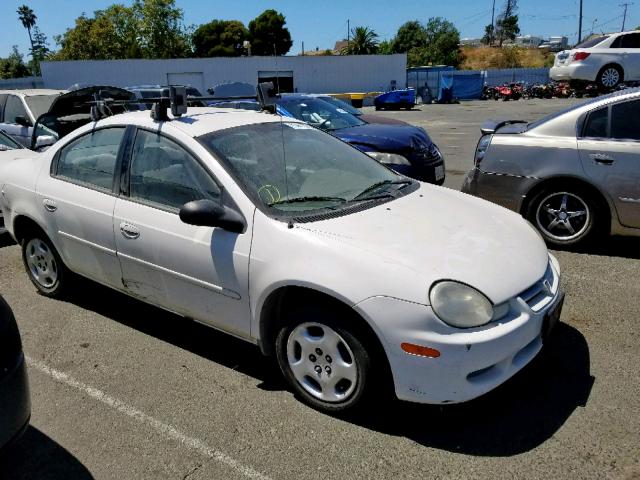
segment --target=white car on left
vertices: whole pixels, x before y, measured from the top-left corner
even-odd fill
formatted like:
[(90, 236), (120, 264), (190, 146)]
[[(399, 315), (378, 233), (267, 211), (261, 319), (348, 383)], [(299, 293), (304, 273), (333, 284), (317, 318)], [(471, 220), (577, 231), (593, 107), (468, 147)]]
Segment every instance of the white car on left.
[(9, 231), (22, 247), (22, 257), (29, 279), (44, 296), (58, 297), (71, 287), (77, 274), (258, 345), (264, 354), (275, 356), (286, 380), (304, 401), (329, 413), (349, 409), (368, 399), (378, 402), (389, 393), (412, 402), (442, 404), (472, 400), (506, 381), (536, 357), (563, 308), (559, 265), (537, 232), (517, 214), (478, 198), (401, 176), (341, 140), (297, 120), (264, 112), (197, 107), (178, 118), (133, 111), (92, 122), (70, 133), (45, 152), (0, 166), (0, 201)]
[[(27, 157), (33, 157), (34, 153), (22, 147), (23, 146), (6, 134), (0, 129), (0, 170), (2, 167), (3, 163), (7, 163), (12, 160)], [(0, 210), (0, 236), (6, 233), (4, 218), (1, 207)], [(1, 206), (1, 200), (0, 202), (0, 208)], [(0, 179), (0, 184), (2, 183)], [(0, 195), (2, 195), (1, 191)]]

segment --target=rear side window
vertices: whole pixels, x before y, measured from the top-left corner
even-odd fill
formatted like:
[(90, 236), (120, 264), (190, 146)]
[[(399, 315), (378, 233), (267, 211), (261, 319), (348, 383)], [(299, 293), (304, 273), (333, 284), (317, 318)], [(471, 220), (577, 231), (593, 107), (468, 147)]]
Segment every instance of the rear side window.
[(21, 116), (29, 120), (26, 110), (19, 97), (12, 95), (8, 95), (4, 110), (4, 119), (5, 123), (9, 123), (13, 124), (18, 123), (15, 121), (16, 117)]
[(165, 209), (178, 210), (186, 203), (195, 200), (209, 199), (218, 200), (220, 196), (220, 189), (209, 173), (183, 147), (161, 135), (139, 129), (134, 145), (130, 170), (130, 197)]
[(592, 138), (607, 138), (608, 122), (608, 107), (604, 107), (590, 113), (585, 125), (583, 133), (583, 137)]
[(622, 44), (623, 48), (640, 48), (640, 34), (634, 33), (622, 36)]
[(612, 110), (611, 133), (611, 137), (617, 139), (640, 140), (640, 99), (634, 101), (626, 102), (613, 105)]
[(118, 151), (125, 131), (125, 127), (118, 127), (98, 130), (83, 136), (63, 148), (60, 153), (57, 164), (56, 175), (80, 184), (108, 191), (112, 190), (114, 174)]

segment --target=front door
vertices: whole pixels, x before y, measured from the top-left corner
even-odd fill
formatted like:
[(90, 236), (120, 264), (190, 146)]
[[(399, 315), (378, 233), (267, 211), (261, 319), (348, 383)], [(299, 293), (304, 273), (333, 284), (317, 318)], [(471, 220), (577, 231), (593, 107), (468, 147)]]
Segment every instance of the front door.
[(125, 131), (125, 127), (111, 127), (90, 132), (72, 141), (60, 150), (54, 163), (52, 172), (45, 171), (40, 175), (36, 188), (39, 205), (53, 230), (54, 241), (68, 267), (75, 272), (105, 284), (121, 288), (121, 272), (115, 249), (115, 242), (112, 217), (116, 199), (114, 192), (114, 172)]
[(209, 171), (185, 148), (159, 133), (138, 129), (132, 150), (129, 171), (128, 193), (117, 200), (114, 215), (117, 249), (122, 269), (124, 287), (132, 294), (183, 315), (245, 337), (249, 336), (250, 320), (248, 293), (248, 266), (251, 236), (251, 225), (244, 234), (231, 233), (219, 228), (201, 227), (184, 224), (179, 217), (179, 210), (186, 202), (202, 199), (221, 200), (221, 190)]
[(586, 121), (582, 137), (578, 139), (578, 145), (584, 170), (594, 183), (604, 192), (609, 194), (614, 204), (621, 224), (629, 227), (640, 228), (640, 100), (633, 100), (614, 104), (591, 112)]

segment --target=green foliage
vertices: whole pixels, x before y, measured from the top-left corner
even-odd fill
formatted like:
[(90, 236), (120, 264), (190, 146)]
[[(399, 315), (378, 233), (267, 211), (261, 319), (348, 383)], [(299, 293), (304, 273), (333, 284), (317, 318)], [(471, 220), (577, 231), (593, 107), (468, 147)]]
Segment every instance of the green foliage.
[(418, 21), (408, 21), (399, 27), (398, 31), (393, 41), (393, 51), (396, 53), (405, 53), (415, 48), (423, 48), (427, 42), (427, 33), (425, 27)]
[(178, 58), (190, 56), (190, 46), (188, 37), (182, 24), (183, 14), (182, 9), (175, 7), (175, 0), (135, 0), (132, 7), (136, 19), (140, 45), (144, 58)]
[(0, 58), (0, 78), (4, 79), (25, 77), (31, 75), (31, 72), (24, 62), (23, 57), (19, 52), (17, 46), (13, 45), (12, 52), (7, 58)]
[(285, 27), (286, 21), (284, 15), (272, 9), (267, 9), (248, 24), (252, 55), (284, 55), (289, 51), (293, 44), (289, 30)]
[[(35, 26), (37, 17), (32, 9), (25, 5), (21, 5), (17, 11), (19, 20), (20, 20), (24, 28), (27, 30), (31, 46), (32, 52), (34, 48), (34, 42), (31, 31)], [(33, 61), (34, 65), (38, 64), (34, 56)]]
[(236, 20), (214, 20), (209, 23), (202, 25), (196, 29), (193, 35), (192, 40), (194, 47), (194, 56), (199, 57), (236, 56), (241, 56), (244, 52), (243, 42), (249, 38), (249, 32), (241, 22)]
[(482, 43), (486, 45), (492, 45), (495, 38), (495, 28), (493, 24), (489, 24), (485, 26), (485, 31), (484, 35), (481, 40)]
[(496, 22), (496, 35), (500, 46), (502, 46), (505, 40), (514, 40), (520, 33), (520, 29), (518, 23), (518, 15), (516, 14), (518, 6), (517, 4), (517, 0), (506, 0), (503, 10)]
[(386, 55), (395, 53), (394, 50), (393, 45), (393, 41), (388, 40), (384, 40), (378, 44), (378, 52), (376, 53)]
[(32, 60), (30, 63), (31, 69), (35, 75), (40, 75), (40, 62), (48, 57), (51, 52), (48, 46), (48, 41), (46, 36), (41, 32), (36, 25), (33, 30), (33, 35), (31, 52)]
[(378, 49), (378, 36), (376, 32), (366, 27), (359, 26), (351, 29), (351, 38), (347, 46), (343, 50), (340, 54), (347, 55), (364, 55), (377, 53)]
[(429, 19), (425, 27), (426, 40), (424, 45), (410, 49), (407, 54), (407, 58), (408, 66), (433, 65), (446, 65), (458, 67), (462, 60), (459, 48), (460, 38), (459, 32), (452, 23), (440, 17), (434, 17)]

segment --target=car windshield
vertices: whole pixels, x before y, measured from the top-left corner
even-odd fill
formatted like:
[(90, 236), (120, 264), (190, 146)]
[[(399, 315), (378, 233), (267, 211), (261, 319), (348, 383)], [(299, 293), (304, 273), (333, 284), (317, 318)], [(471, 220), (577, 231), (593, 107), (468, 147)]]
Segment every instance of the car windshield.
[(60, 95), (56, 94), (54, 95), (42, 95), (28, 96), (24, 98), (29, 108), (33, 115), (37, 119), (41, 115), (48, 112), (55, 99)]
[(336, 106), (337, 108), (342, 109), (353, 115), (357, 116), (362, 115), (362, 112), (346, 102), (331, 96), (324, 97), (319, 97), (323, 100)]
[(303, 121), (321, 129), (331, 131), (366, 124), (361, 120), (345, 110), (330, 103), (318, 98), (296, 98), (290, 99), (284, 98), (277, 103), (295, 118)]
[(588, 48), (593, 47), (597, 45), (605, 40), (609, 38), (609, 35), (605, 35), (603, 36), (599, 36), (591, 38), (575, 46), (574, 49), (583, 48)]
[(207, 134), (198, 138), (199, 142), (224, 163), (255, 203), (269, 210), (274, 214), (301, 213), (324, 209), (338, 209), (348, 205), (400, 195), (403, 188), (413, 182), (396, 174), (368, 156), (338, 139), (305, 124), (289, 122), (272, 122), (241, 126)]

